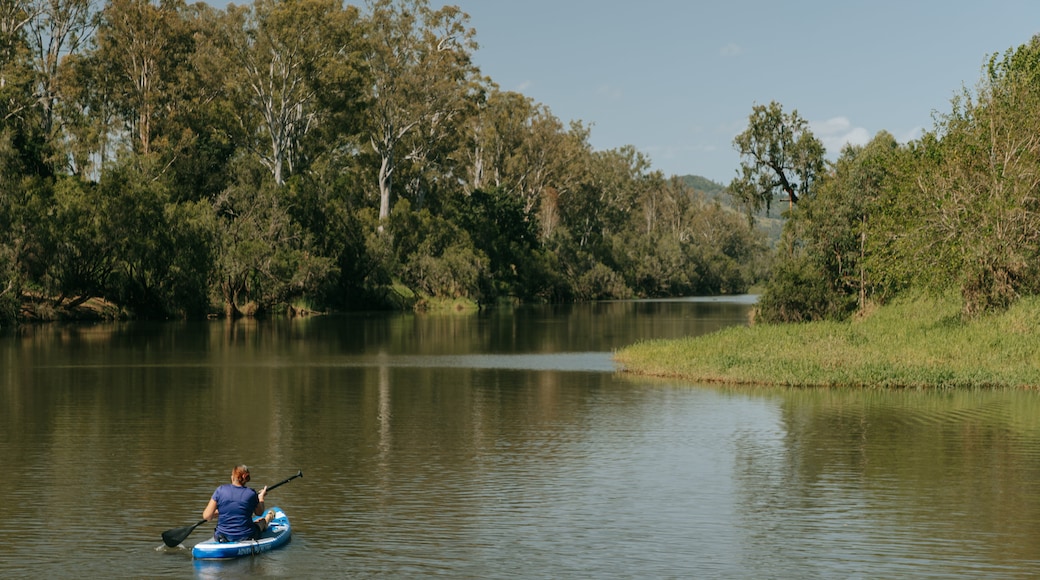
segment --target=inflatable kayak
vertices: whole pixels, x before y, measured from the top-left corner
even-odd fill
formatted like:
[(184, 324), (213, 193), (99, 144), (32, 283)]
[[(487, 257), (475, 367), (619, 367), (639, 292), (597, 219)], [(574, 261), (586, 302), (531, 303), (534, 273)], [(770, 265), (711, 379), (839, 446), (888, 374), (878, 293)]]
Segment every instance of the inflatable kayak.
[[(229, 559), (266, 552), (283, 546), (289, 542), (291, 537), (291, 525), (285, 513), (277, 506), (270, 508), (276, 515), (259, 540), (246, 540), (234, 542), (219, 542), (212, 538), (198, 543), (192, 549), (192, 554), (195, 559)], [(254, 516), (254, 521), (261, 518)]]

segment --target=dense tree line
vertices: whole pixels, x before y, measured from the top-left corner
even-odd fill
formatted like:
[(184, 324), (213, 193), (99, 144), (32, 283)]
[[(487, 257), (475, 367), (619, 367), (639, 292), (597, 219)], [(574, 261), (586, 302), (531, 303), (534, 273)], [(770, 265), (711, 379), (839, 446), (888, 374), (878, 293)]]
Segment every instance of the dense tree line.
[(887, 132), (878, 133), (868, 145), (845, 147), (835, 163), (824, 165), (822, 150), (796, 112), (785, 113), (777, 103), (756, 107), (746, 132), (735, 141), (743, 156), (742, 171), (729, 187), (749, 208), (781, 197), (792, 201), (773, 273), (758, 310), (763, 320), (784, 322), (844, 318), (872, 304), (882, 304), (907, 291), (955, 291), (961, 296), (963, 315), (968, 318), (1007, 307), (1020, 297), (1040, 293), (1040, 36), (1023, 46), (990, 57), (977, 86), (953, 99), (950, 112), (937, 116), (934, 129), (913, 142), (901, 144)]
[(648, 160), (631, 148), (595, 152), (588, 143), (589, 129), (580, 122), (564, 125), (549, 109), (516, 92), (502, 91), (474, 65), (475, 33), (456, 6), (433, 7), (425, 0), (372, 0), (359, 8), (334, 0), (263, 0), (222, 10), (176, 0), (0, 0), (0, 232), (0, 320), (15, 320), (24, 304), (63, 309), (100, 296), (141, 317), (259, 314), (294, 305), (317, 309), (385, 308), (401, 295), (470, 299), (481, 304), (506, 299), (558, 301), (745, 291), (762, 268), (765, 242), (741, 217), (704, 198), (681, 181), (650, 170)]

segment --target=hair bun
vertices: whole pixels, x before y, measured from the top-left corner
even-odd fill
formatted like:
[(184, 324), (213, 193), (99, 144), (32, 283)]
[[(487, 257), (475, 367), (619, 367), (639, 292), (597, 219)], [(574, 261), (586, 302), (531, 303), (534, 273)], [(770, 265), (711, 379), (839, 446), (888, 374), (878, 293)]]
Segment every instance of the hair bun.
[(245, 465), (239, 465), (234, 468), (232, 474), (232, 480), (240, 482), (244, 484), (250, 481), (250, 477), (249, 468)]

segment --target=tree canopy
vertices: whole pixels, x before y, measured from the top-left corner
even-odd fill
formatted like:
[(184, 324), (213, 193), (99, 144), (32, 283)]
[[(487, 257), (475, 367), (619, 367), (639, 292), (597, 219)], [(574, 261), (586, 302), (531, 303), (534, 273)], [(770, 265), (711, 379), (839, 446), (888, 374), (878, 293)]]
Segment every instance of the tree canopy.
[(792, 208), (803, 197), (813, 194), (816, 182), (822, 177), (825, 163), (823, 144), (809, 131), (808, 122), (800, 117), (796, 111), (785, 114), (780, 104), (774, 101), (767, 105), (755, 105), (750, 116), (748, 128), (733, 140), (742, 158), (739, 176), (730, 183), (729, 189), (734, 198), (751, 213), (770, 208), (773, 201), (784, 195)]
[(467, 15), (454, 6), (435, 7), (426, 0), (372, 0), (359, 7), (326, 0), (261, 0), (220, 9), (181, 0), (0, 0), (0, 228), (10, 234), (0, 241), (0, 323), (70, 308), (95, 299), (110, 300), (129, 316), (155, 317), (260, 314), (285, 311), (393, 307), (440, 298), (464, 298), (484, 305), (500, 301), (552, 301), (746, 291), (764, 272), (766, 246), (759, 231), (695, 189), (650, 170), (649, 160), (630, 147), (598, 152), (589, 145), (589, 128), (580, 122), (563, 123), (546, 107), (519, 93), (501, 91), (472, 61), (478, 47)]
[[(1040, 37), (1021, 46), (990, 57), (974, 90), (965, 89), (951, 102), (951, 111), (937, 115), (934, 129), (912, 143), (898, 144), (892, 136), (882, 131), (867, 146), (846, 147), (835, 164), (815, 178), (814, 194), (792, 211), (784, 233), (790, 253), (781, 255), (759, 308), (763, 320), (790, 321), (845, 317), (871, 303), (884, 303), (904, 291), (958, 291), (966, 318), (1007, 307), (1020, 297), (1040, 292), (1040, 115)], [(783, 124), (761, 124), (762, 118), (782, 118), (774, 107), (753, 114), (750, 129), (736, 140), (742, 151), (748, 142), (793, 145)], [(774, 157), (775, 148), (755, 146), (753, 159), (791, 159), (789, 155)], [(738, 179), (731, 192), (743, 200), (748, 191), (763, 192), (766, 188), (748, 189), (746, 180)], [(761, 137), (761, 128), (768, 127), (769, 138)], [(780, 183), (766, 179), (758, 184)], [(753, 174), (746, 166), (743, 176)], [(766, 167), (785, 166), (768, 162)]]

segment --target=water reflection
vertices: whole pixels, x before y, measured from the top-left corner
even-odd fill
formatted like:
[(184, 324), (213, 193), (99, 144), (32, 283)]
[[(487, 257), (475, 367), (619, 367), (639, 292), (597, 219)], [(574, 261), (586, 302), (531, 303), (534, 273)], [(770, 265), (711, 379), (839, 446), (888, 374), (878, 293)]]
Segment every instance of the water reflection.
[(1015, 575), (1016, 566), (1035, 563), (1040, 545), (1040, 513), (1034, 500), (1037, 490), (1037, 450), (1040, 401), (1034, 393), (1013, 391), (944, 393), (929, 391), (796, 390), (783, 392), (781, 429), (774, 438), (744, 438), (737, 447), (741, 516), (761, 532), (750, 537), (754, 565), (761, 571), (777, 569), (775, 534), (786, 533), (784, 561), (794, 569), (812, 570), (814, 575), (834, 576), (851, 565), (882, 571), (884, 576), (914, 576)]
[[(609, 363), (611, 350), (639, 339), (702, 333), (746, 321), (747, 303), (693, 301), (629, 302), (488, 312), (473, 316), (360, 315), (291, 321), (37, 328), (0, 341), (0, 462), (5, 472), (5, 501), (0, 502), (0, 576), (198, 577), (344, 577), (562, 578), (701, 577), (729, 578), (1029, 576), (1036, 570), (1040, 517), (1035, 503), (1040, 447), (1040, 400), (1030, 392), (973, 392), (723, 389), (617, 375)], [(295, 538), (286, 550), (226, 565), (193, 565), (186, 550), (157, 549), (160, 531), (193, 523), (231, 464), (250, 463), (258, 485), (279, 481), (301, 469), (307, 476), (271, 493), (293, 520)]]

